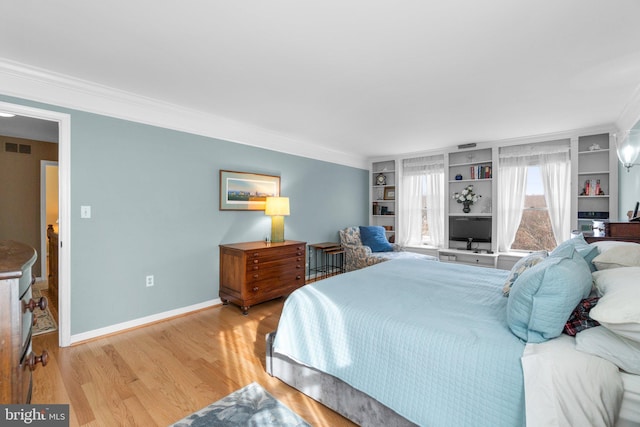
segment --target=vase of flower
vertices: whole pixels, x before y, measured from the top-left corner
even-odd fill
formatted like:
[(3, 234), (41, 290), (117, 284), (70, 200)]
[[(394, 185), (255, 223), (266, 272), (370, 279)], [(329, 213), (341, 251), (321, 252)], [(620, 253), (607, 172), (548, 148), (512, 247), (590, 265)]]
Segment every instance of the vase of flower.
[(470, 208), (471, 205), (478, 200), (481, 196), (476, 194), (474, 191), (473, 185), (469, 185), (460, 192), (456, 192), (453, 196), (453, 199), (458, 203), (463, 204), (463, 213), (469, 213), (471, 209)]

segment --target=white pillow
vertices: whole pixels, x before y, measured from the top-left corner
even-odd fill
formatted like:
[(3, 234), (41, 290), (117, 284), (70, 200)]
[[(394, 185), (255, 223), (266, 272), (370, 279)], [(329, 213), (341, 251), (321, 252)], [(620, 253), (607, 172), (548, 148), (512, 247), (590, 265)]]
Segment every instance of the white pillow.
[(625, 267), (640, 266), (640, 244), (631, 243), (631, 245), (618, 245), (607, 250), (594, 258), (592, 262), (596, 266), (597, 270), (601, 270)]
[(617, 335), (603, 326), (583, 330), (576, 335), (576, 349), (591, 354), (598, 356), (613, 363), (623, 370), (630, 373), (640, 375), (640, 342), (633, 341)]
[(623, 241), (607, 240), (600, 241), (595, 241), (589, 245), (594, 246), (598, 249), (599, 253), (603, 253), (613, 248), (623, 246), (635, 246), (640, 244), (632, 242)]
[(598, 294), (601, 298), (593, 309), (589, 312), (590, 317), (617, 334), (630, 339), (640, 342), (640, 267), (624, 267), (597, 271), (592, 274)]

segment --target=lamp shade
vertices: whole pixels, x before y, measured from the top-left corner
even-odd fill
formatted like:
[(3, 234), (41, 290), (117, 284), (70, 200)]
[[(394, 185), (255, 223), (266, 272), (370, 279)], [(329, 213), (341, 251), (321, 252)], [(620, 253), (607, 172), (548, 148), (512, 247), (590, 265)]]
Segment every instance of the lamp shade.
[(287, 197), (266, 197), (265, 215), (272, 216), (286, 216), (290, 215), (289, 198)]
[(637, 160), (640, 153), (640, 130), (633, 129), (623, 133), (619, 143), (616, 139), (616, 149), (618, 157), (623, 166), (629, 169)]

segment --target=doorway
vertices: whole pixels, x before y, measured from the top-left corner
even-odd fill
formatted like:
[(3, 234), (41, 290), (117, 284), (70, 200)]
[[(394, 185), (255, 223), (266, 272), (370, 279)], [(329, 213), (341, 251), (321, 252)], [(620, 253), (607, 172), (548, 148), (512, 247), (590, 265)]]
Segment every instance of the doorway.
[(58, 308), (59, 346), (65, 347), (70, 345), (70, 281), (71, 273), (70, 250), (70, 126), (71, 118), (69, 114), (29, 107), (23, 105), (0, 102), (0, 110), (20, 116), (52, 122), (57, 122), (58, 134), (58, 212), (59, 250), (58, 271), (59, 287)]

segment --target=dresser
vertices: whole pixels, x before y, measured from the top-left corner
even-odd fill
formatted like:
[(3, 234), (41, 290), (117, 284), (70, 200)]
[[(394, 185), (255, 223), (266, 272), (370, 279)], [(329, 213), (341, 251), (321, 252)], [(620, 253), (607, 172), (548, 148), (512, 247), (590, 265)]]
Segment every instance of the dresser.
[(220, 245), (220, 288), (219, 295), (224, 304), (231, 302), (239, 306), (243, 314), (247, 316), (250, 306), (286, 295), (305, 284), (305, 274), (306, 242), (288, 240), (280, 243), (267, 243), (263, 241), (228, 244)]
[(599, 223), (598, 230), (600, 230), (600, 236), (585, 236), (585, 240), (589, 243), (606, 240), (628, 241), (638, 243), (640, 243), (640, 222), (635, 221), (633, 222), (614, 222), (604, 221)]
[(33, 311), (37, 308), (44, 310), (47, 305), (47, 300), (43, 297), (36, 301), (32, 297), (32, 285), (35, 280), (31, 273), (31, 269), (37, 258), (36, 250), (24, 244), (12, 241), (0, 241), (0, 399), (0, 403), (7, 404), (21, 404), (30, 403), (32, 386), (32, 372), (38, 363), (47, 364), (48, 353), (44, 350), (41, 356), (36, 356), (32, 351), (32, 328), (34, 320)]

